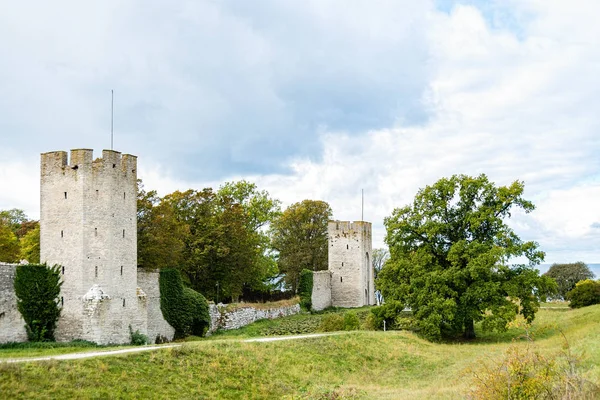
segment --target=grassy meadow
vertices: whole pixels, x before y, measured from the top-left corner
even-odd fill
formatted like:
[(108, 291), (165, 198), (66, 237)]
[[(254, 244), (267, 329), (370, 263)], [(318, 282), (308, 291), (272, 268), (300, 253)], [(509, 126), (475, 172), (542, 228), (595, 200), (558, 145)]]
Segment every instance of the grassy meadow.
[[(541, 309), (529, 333), (536, 340), (532, 343), (524, 338), (525, 328), (517, 326), (502, 334), (478, 332), (479, 340), (466, 343), (430, 343), (409, 332), (401, 331), (381, 332), (363, 331), (347, 332), (339, 335), (308, 339), (259, 343), (243, 343), (230, 334), (218, 335), (210, 339), (183, 343), (182, 347), (136, 354), (70, 361), (57, 361), (17, 364), (0, 363), (0, 393), (3, 398), (102, 398), (257, 399), (459, 399), (467, 397), (473, 381), (473, 373), (501, 358), (510, 346), (531, 346), (547, 357), (564, 352), (565, 336), (572, 351), (581, 361), (577, 368), (584, 378), (600, 384), (600, 305), (574, 310), (559, 307)], [(264, 335), (265, 329), (275, 329), (272, 324), (294, 325), (294, 319), (308, 325), (309, 315), (285, 318), (277, 322), (261, 322), (242, 331), (242, 336)]]

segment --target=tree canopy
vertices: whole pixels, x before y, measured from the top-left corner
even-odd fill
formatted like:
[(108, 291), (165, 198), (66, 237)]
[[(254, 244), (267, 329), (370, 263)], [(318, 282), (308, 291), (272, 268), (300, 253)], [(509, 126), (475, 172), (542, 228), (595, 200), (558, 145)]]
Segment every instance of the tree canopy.
[(215, 193), (210, 187), (200, 191), (191, 189), (184, 192), (176, 191), (161, 198), (153, 191), (146, 192), (141, 185), (138, 191), (138, 264), (147, 268), (176, 268), (181, 271), (191, 287), (211, 299), (236, 299), (246, 290), (265, 290), (270, 277), (277, 274), (277, 267), (270, 250), (270, 239), (267, 228), (271, 220), (279, 214), (279, 201), (273, 199), (264, 191), (259, 191), (254, 184), (244, 181), (226, 183)]
[[(528, 321), (532, 321), (541, 299), (555, 288), (555, 284), (549, 277), (540, 277), (535, 267), (545, 258), (535, 242), (521, 240), (505, 222), (516, 207), (529, 214), (535, 206), (523, 198), (524, 183), (516, 181), (509, 186), (496, 187), (485, 175), (477, 176), (455, 175), (419, 190), (412, 204), (395, 210), (384, 222), (387, 230), (386, 242), (390, 250), (390, 259), (380, 272), (377, 283), (390, 307), (397, 307), (394, 302), (411, 308), (418, 328), (422, 334), (431, 339), (461, 335), (469, 339), (475, 337), (474, 323), (481, 320), (484, 330), (503, 330), (520, 312)], [(508, 264), (516, 258), (528, 260), (526, 264)]]
[(10, 210), (0, 210), (0, 261), (5, 262), (17, 262), (21, 259), (26, 259), (32, 263), (39, 263), (39, 222), (28, 218), (24, 211), (19, 209), (12, 209)]
[(286, 283), (296, 292), (301, 271), (305, 269), (313, 271), (324, 270), (328, 269), (328, 254), (327, 231), (328, 222), (332, 214), (332, 210), (327, 202), (316, 200), (304, 200), (288, 207), (278, 219), (272, 224), (273, 247), (278, 253), (278, 265), (280, 272), (285, 274)]
[(567, 293), (575, 288), (576, 282), (594, 278), (594, 275), (587, 265), (580, 261), (575, 263), (561, 264), (553, 264), (544, 275), (554, 279), (558, 286), (558, 290), (557, 295), (562, 299), (566, 299)]

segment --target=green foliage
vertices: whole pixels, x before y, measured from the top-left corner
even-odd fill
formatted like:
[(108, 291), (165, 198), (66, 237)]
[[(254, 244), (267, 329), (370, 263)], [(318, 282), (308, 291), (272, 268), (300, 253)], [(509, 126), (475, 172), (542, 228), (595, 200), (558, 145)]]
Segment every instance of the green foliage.
[(319, 331), (324, 332), (328, 332), (339, 331), (344, 330), (344, 316), (336, 313), (326, 314), (323, 317), (319, 326)]
[(10, 226), (4, 223), (0, 219), (0, 261), (4, 262), (13, 263), (19, 260), (20, 251), (19, 242), (17, 237), (15, 233), (11, 230)]
[(353, 312), (346, 312), (344, 315), (343, 326), (344, 324), (344, 330), (350, 331), (355, 330), (359, 330), (361, 326), (360, 320), (357, 314)]
[[(519, 208), (527, 212), (534, 210), (534, 205), (522, 197), (524, 187), (522, 182), (516, 181), (507, 187), (496, 187), (484, 174), (474, 178), (463, 175), (456, 175), (419, 190), (412, 205), (396, 209), (384, 222), (387, 229), (386, 242), (390, 250), (390, 259), (379, 274), (377, 285), (386, 301), (397, 301), (411, 308), (420, 333), (431, 340), (461, 335), (470, 340), (475, 336), (474, 323), (480, 321), (486, 330), (505, 330), (508, 323), (520, 312), (528, 321), (532, 321), (541, 301), (555, 290), (556, 284), (551, 278), (539, 275), (535, 267), (544, 259), (544, 253), (538, 250), (536, 242), (523, 242), (505, 222), (510, 216), (513, 208)], [(518, 257), (528, 259), (528, 265), (509, 265), (508, 261)]]
[(177, 220), (174, 210), (159, 198), (156, 191), (146, 192), (143, 188), (142, 182), (138, 179), (137, 216), (137, 231), (138, 265), (146, 269), (169, 268), (176, 267), (181, 263), (184, 249), (184, 238), (187, 233), (187, 228), (185, 224)]
[(40, 227), (38, 223), (34, 228), (30, 230), (21, 238), (20, 243), (21, 249), (20, 258), (26, 260), (32, 264), (40, 264)]
[(572, 308), (579, 308), (596, 304), (600, 304), (600, 281), (596, 281), (588, 279), (577, 283), (574, 289), (567, 293), (567, 298), (570, 302), (569, 306)]
[(568, 292), (575, 288), (576, 283), (583, 280), (594, 278), (594, 275), (587, 265), (580, 261), (579, 262), (567, 264), (553, 264), (544, 275), (554, 279), (557, 283), (558, 287), (558, 296), (562, 299), (566, 299)]
[(598, 386), (583, 378), (581, 373), (577, 368), (580, 358), (571, 354), (567, 343), (566, 351), (558, 356), (544, 356), (531, 345), (524, 347), (512, 346), (506, 351), (503, 359), (493, 364), (485, 363), (471, 370), (474, 380), (474, 387), (471, 391), (471, 398), (496, 400), (513, 399), (593, 399), (600, 394)]
[(208, 310), (208, 304), (205, 298), (200, 294), (189, 288), (184, 288), (179, 270), (169, 269), (160, 270), (159, 283), (161, 298), (160, 302), (161, 306), (161, 310), (165, 319), (175, 330), (175, 338), (182, 338), (191, 334), (198, 336), (203, 336), (210, 326), (210, 318)]
[(59, 266), (48, 267), (45, 265), (18, 265), (16, 271), (14, 285), (17, 298), (17, 307), (26, 323), (27, 334), (30, 341), (50, 341), (54, 340), (54, 330), (61, 311), (59, 307), (60, 291), (61, 286)]
[(137, 330), (134, 332), (131, 326), (132, 325), (129, 325), (130, 337), (130, 341), (131, 345), (139, 346), (148, 344), (148, 337)]
[(408, 318), (412, 315), (411, 312), (403, 312), (404, 306), (403, 304), (397, 301), (390, 300), (383, 305), (371, 308), (371, 318), (370, 323), (374, 330), (384, 330), (384, 320), (385, 322), (385, 327), (387, 330), (402, 329), (396, 325), (400, 318)]
[(301, 271), (299, 280), (298, 289), (298, 294), (300, 297), (300, 303), (301, 307), (305, 310), (310, 311), (312, 306), (313, 275), (312, 271), (305, 269)]
[(332, 213), (331, 207), (325, 201), (306, 200), (289, 206), (278, 219), (272, 223), (273, 247), (279, 254), (278, 264), (280, 272), (284, 273), (287, 284), (296, 292), (298, 287), (300, 273), (304, 268), (313, 271), (326, 270), (328, 266), (327, 226)]

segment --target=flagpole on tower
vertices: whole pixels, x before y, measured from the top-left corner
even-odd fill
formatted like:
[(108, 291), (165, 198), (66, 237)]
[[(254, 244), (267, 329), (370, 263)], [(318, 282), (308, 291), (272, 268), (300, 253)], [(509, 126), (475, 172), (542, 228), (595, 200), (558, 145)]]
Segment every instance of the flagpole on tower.
[(111, 150), (113, 150), (113, 141), (114, 123), (114, 116), (113, 118), (114, 112), (114, 90), (111, 89)]
[(361, 189), (361, 221), (364, 221), (364, 189)]

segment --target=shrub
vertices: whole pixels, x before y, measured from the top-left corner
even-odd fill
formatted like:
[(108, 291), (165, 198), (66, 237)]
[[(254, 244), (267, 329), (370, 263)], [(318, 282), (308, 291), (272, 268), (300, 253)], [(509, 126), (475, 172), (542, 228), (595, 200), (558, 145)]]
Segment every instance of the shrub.
[(45, 265), (17, 265), (14, 284), (15, 292), (17, 299), (17, 307), (22, 316), (25, 321), (27, 334), (30, 341), (53, 341), (55, 327), (61, 311), (59, 307), (61, 282), (60, 279), (59, 266), (48, 267)]
[(313, 272), (307, 269), (303, 269), (300, 274), (298, 288), (298, 294), (300, 297), (300, 303), (301, 307), (305, 310), (310, 311), (312, 304), (313, 277)]
[(396, 329), (400, 318), (408, 318), (412, 313), (403, 311), (404, 305), (396, 301), (391, 301), (379, 306), (370, 309), (373, 316), (371, 323), (374, 328), (380, 330), (384, 330), (384, 320), (386, 323), (385, 325), (387, 330)]
[(199, 336), (204, 335), (210, 326), (210, 318), (208, 310), (208, 304), (205, 298), (200, 294), (189, 288), (184, 288), (179, 270), (169, 269), (160, 270), (159, 281), (161, 310), (165, 319), (175, 330), (175, 338), (182, 338), (191, 334)]
[(569, 352), (567, 343), (567, 351), (559, 357), (546, 357), (535, 351), (531, 344), (525, 347), (513, 346), (508, 349), (503, 359), (498, 363), (491, 365), (485, 363), (477, 370), (473, 371), (474, 383), (470, 398), (479, 399), (580, 399), (593, 399), (600, 394), (596, 385), (584, 379), (577, 370), (578, 359)]
[(324, 332), (328, 332), (339, 331), (344, 330), (344, 318), (341, 314), (333, 313), (324, 315), (319, 326), (319, 331)]
[(191, 334), (198, 336), (204, 336), (210, 326), (210, 320), (208, 301), (199, 293), (190, 288), (185, 287), (184, 290), (184, 297), (191, 306), (193, 316), (191, 326)]
[(343, 319), (344, 323), (344, 330), (348, 331), (355, 330), (359, 330), (360, 328), (360, 322), (359, 318), (357, 314), (352, 312), (346, 312), (344, 315)]
[(570, 302), (569, 306), (572, 308), (579, 308), (587, 306), (596, 304), (600, 304), (600, 281), (588, 280), (581, 281), (576, 284), (575, 288), (567, 293), (567, 298)]
[(146, 345), (148, 342), (148, 337), (137, 330), (134, 332), (131, 326), (132, 325), (129, 325), (130, 337), (131, 338), (130, 343), (137, 346), (142, 345)]

